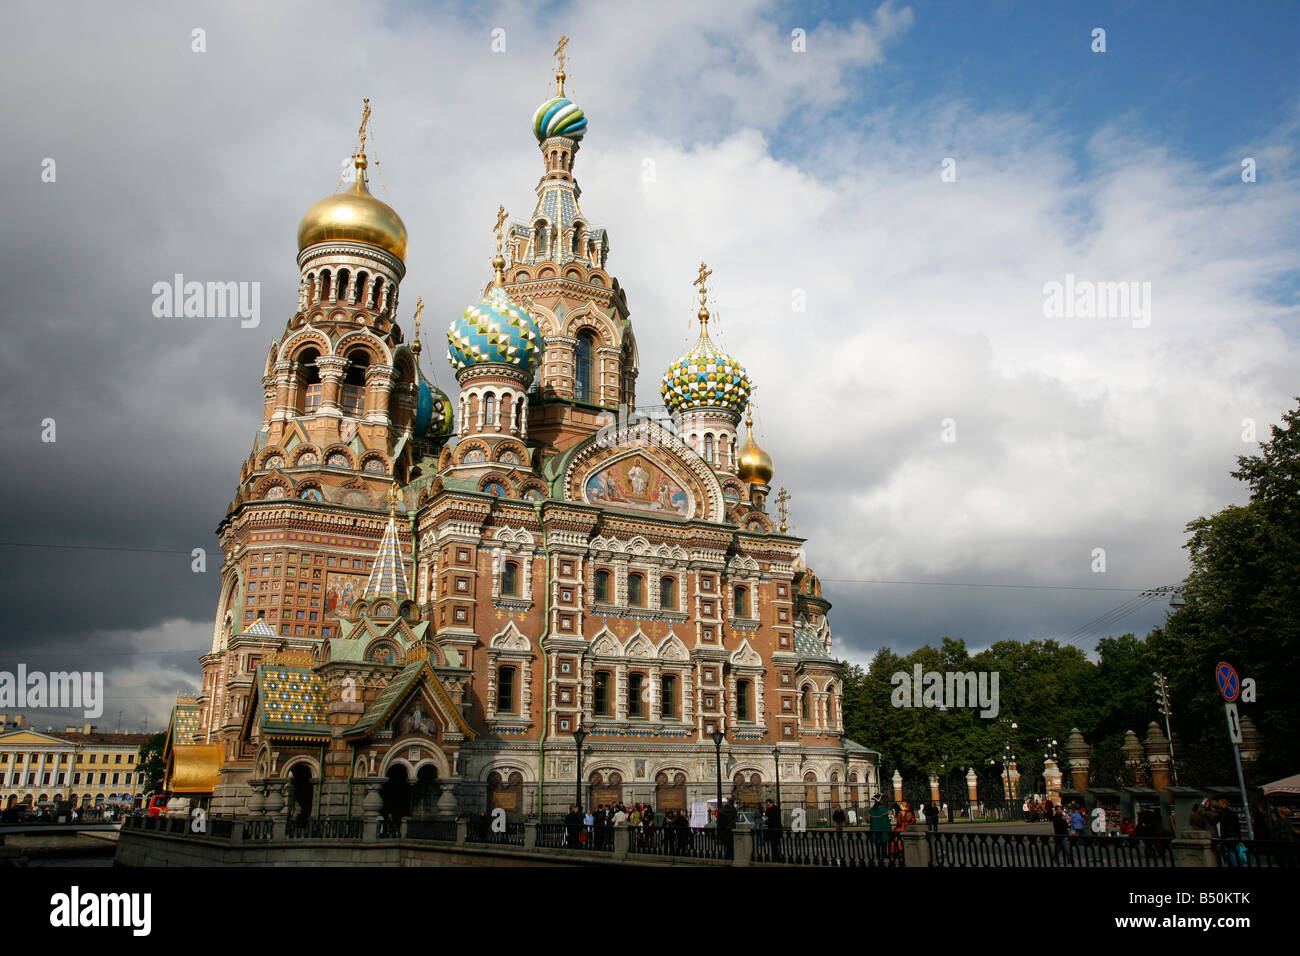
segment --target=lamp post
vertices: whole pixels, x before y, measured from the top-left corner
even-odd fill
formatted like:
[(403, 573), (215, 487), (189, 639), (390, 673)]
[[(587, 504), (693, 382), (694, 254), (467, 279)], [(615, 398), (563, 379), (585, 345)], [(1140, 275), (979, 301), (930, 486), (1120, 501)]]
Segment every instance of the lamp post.
[(776, 795), (776, 806), (778, 813), (778, 819), (781, 819), (780, 769), (779, 762), (781, 754), (779, 748), (774, 746), (772, 751), (775, 767)]
[(574, 739), (577, 754), (576, 769), (576, 802), (581, 812), (583, 806), (581, 781), (582, 777), (583, 755), (582, 748), (583, 742), (588, 735), (579, 722), (572, 735)]
[(721, 746), (725, 738), (725, 731), (720, 723), (712, 732), (712, 739), (715, 745), (717, 801), (715, 807), (715, 822), (720, 820), (720, 815), (722, 799), (721, 780)]

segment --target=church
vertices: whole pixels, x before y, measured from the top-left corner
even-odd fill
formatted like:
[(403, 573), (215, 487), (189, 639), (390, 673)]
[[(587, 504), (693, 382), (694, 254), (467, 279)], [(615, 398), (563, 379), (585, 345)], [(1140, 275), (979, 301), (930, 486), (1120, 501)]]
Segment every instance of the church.
[(543, 163), (534, 206), (525, 220), (497, 213), (493, 279), (446, 331), (446, 356), (460, 389), (453, 400), (424, 376), (423, 302), (413, 308), (409, 340), (398, 320), (408, 241), (403, 220), (367, 186), (367, 100), (351, 180), (309, 208), (298, 229), (298, 309), (265, 356), (262, 419), (219, 533), (223, 561), (214, 631), (198, 694), (177, 698), (167, 739), (168, 789), (227, 817), (279, 806), (299, 816), (348, 817), (377, 808), (395, 816), (476, 813), (499, 806), (512, 815), (553, 818), (574, 803), (642, 802), (679, 810), (722, 794), (752, 808), (781, 788), (783, 808), (865, 807), (879, 789), (878, 755), (843, 736), (840, 664), (830, 653), (829, 602), (787, 524), (786, 494), (771, 495), (774, 462), (754, 439), (748, 407), (754, 384), (746, 368), (709, 338), (709, 268), (697, 272), (699, 338), (658, 377), (655, 405), (636, 406), (640, 357), (626, 292), (609, 269), (610, 235), (583, 210), (574, 165), (589, 119), (565, 94), (564, 38), (557, 52), (556, 95), (537, 107), (531, 123)]

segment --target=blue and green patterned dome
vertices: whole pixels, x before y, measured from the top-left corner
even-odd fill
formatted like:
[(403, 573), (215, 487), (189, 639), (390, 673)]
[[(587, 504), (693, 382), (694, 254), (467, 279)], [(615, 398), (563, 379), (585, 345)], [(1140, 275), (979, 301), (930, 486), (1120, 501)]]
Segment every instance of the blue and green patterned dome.
[(453, 424), (453, 414), (450, 400), (444, 393), (419, 373), (417, 406), (413, 432), (417, 438), (443, 438), (451, 432)]
[(587, 120), (582, 110), (567, 97), (558, 96), (540, 105), (533, 118), (533, 132), (539, 143), (552, 136), (563, 136), (575, 140), (580, 140), (586, 132)]
[(661, 394), (671, 413), (691, 408), (716, 407), (730, 409), (739, 413), (747, 404), (752, 387), (747, 371), (738, 361), (719, 348), (710, 340), (706, 330), (702, 332), (694, 347), (669, 367), (661, 382)]
[(536, 366), (544, 346), (539, 329), (527, 312), (512, 302), (501, 285), (494, 285), (479, 303), (467, 309), (448, 328), (448, 360), (457, 371), (481, 364), (511, 365), (530, 373)]

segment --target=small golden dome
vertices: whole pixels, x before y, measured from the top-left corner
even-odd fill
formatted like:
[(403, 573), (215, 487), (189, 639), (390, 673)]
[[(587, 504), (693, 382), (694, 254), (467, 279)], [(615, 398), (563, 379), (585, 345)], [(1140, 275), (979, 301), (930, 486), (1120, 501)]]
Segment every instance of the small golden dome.
[(342, 240), (366, 243), (384, 249), (404, 261), (407, 249), (407, 231), (401, 219), (393, 209), (370, 194), (365, 177), (365, 160), (364, 155), (357, 157), (356, 179), (346, 191), (327, 196), (312, 206), (301, 221), (298, 232), (299, 251), (320, 241)]
[(755, 443), (752, 433), (752, 420), (746, 415), (747, 437), (738, 452), (738, 462), (737, 475), (745, 482), (751, 484), (769, 484), (773, 475), (773, 465), (771, 457)]

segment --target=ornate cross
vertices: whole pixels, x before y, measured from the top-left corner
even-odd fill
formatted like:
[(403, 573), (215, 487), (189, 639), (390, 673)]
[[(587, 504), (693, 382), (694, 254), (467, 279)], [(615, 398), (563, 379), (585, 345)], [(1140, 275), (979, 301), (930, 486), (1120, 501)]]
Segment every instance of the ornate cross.
[(788, 505), (790, 496), (785, 488), (781, 487), (778, 494), (779, 510), (780, 520), (781, 518), (780, 531), (784, 533), (787, 531), (787, 525), (789, 514), (789, 509)]
[(496, 220), (495, 234), (497, 241), (497, 251), (499, 255), (502, 251), (503, 231), (503, 226), (507, 218), (507, 214), (503, 205), (500, 204)]
[(396, 504), (399, 498), (396, 480), (394, 479), (387, 494), (387, 496), (390, 506), (390, 515), (395, 513)]
[(700, 299), (702, 306), (705, 302), (707, 293), (705, 282), (712, 273), (712, 270), (708, 269), (705, 263), (701, 262), (699, 269), (699, 274), (697, 279), (692, 284), (700, 287)]
[(420, 340), (420, 334), (421, 318), (423, 310), (423, 304), (422, 297), (417, 297), (417, 301), (414, 315), (415, 333), (414, 341), (412, 344), (412, 349), (418, 357), (422, 347)]
[(565, 59), (564, 49), (570, 41), (570, 38), (562, 34), (558, 42), (557, 47), (553, 54), (556, 58), (557, 62), (557, 73), (563, 73), (564, 69)]
[(367, 127), (371, 112), (369, 104), (369, 97), (363, 98), (363, 112), (362, 121), (359, 130), (360, 143), (359, 154), (364, 155), (367, 132)]

